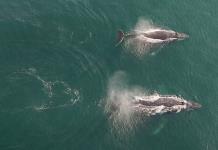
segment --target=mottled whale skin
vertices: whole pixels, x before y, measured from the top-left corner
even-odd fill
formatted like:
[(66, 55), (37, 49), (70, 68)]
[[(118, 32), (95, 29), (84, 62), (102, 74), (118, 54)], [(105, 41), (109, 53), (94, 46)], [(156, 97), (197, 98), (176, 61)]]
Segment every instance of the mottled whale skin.
[(146, 96), (135, 96), (134, 95), (133, 100), (130, 104), (133, 109), (137, 112), (143, 113), (147, 115), (147, 116), (151, 116), (159, 114), (170, 113), (170, 112), (175, 113), (181, 112), (182, 111), (186, 111), (193, 110), (201, 108), (201, 105), (198, 103), (192, 101), (188, 101), (180, 97), (178, 97), (174, 95), (160, 95), (156, 94), (158, 95)]
[(118, 45), (122, 43), (125, 39), (136, 39), (141, 42), (143, 42), (149, 44), (164, 44), (179, 40), (183, 40), (189, 37), (187, 34), (178, 32), (172, 30), (158, 29), (149, 29), (151, 30), (143, 31), (135, 31), (131, 33), (126, 33), (126, 34), (121, 30), (118, 31), (118, 43), (115, 45)]

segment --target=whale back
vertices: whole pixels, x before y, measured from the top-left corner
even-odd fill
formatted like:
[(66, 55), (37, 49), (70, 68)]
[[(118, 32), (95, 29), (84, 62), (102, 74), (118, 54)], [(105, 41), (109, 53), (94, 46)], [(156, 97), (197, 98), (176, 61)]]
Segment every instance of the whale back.
[(159, 98), (155, 101), (149, 101), (139, 100), (138, 103), (143, 105), (150, 106), (159, 106), (164, 105), (162, 106), (172, 107), (176, 105), (181, 105), (185, 104), (181, 101), (176, 100), (171, 98)]
[(161, 30), (157, 30), (155, 31), (151, 31), (146, 33), (146, 37), (150, 38), (155, 39), (165, 40), (169, 38), (175, 38), (176, 35), (175, 32), (171, 31)]

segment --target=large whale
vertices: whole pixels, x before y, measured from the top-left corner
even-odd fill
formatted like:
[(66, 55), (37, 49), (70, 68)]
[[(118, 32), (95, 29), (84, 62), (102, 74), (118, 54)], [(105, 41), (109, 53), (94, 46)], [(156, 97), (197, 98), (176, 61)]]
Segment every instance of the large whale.
[(182, 111), (188, 111), (197, 109), (201, 108), (201, 104), (191, 101), (189, 101), (175, 95), (165, 95), (153, 94), (155, 95), (145, 96), (132, 96), (128, 98), (128, 100), (124, 101), (126, 100), (119, 101), (119, 99), (110, 104), (110, 108), (111, 112), (118, 112), (125, 107), (127, 109), (129, 109), (129, 111), (147, 116), (151, 116), (164, 114), (169, 113), (178, 113)]
[(198, 103), (192, 101), (188, 101), (180, 97), (178, 97), (174, 95), (162, 95), (156, 94), (158, 95), (146, 96), (134, 96), (130, 104), (130, 105), (133, 110), (137, 112), (146, 114), (147, 116), (151, 116), (159, 114), (169, 113), (172, 112), (177, 113), (181, 111), (186, 111), (193, 110), (201, 108), (201, 105)]
[(117, 46), (123, 42), (125, 40), (131, 39), (135, 39), (141, 42), (143, 42), (149, 44), (164, 44), (172, 42), (178, 40), (183, 40), (189, 37), (187, 34), (173, 31), (174, 30), (158, 29), (149, 29), (151, 30), (143, 31), (136, 31), (129, 33), (125, 33), (121, 30), (118, 31), (118, 43), (115, 45)]

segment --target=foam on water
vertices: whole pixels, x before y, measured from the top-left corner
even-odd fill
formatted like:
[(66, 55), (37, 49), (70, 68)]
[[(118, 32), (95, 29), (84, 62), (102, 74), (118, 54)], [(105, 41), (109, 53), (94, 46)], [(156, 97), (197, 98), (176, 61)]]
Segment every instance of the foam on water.
[(53, 91), (53, 87), (57, 85), (59, 85), (63, 86), (63, 91), (66, 95), (70, 95), (71, 98), (70, 101), (74, 102), (79, 100), (79, 91), (76, 89), (72, 89), (66, 82), (62, 81), (57, 81), (59, 80), (53, 81), (47, 81), (43, 79), (37, 74), (37, 70), (34, 68), (24, 69), (23, 72), (23, 73), (31, 76), (35, 78), (42, 83), (44, 91), (48, 96), (50, 98), (52, 98), (54, 94)]
[[(19, 109), (19, 111), (24, 110), (22, 111), (32, 109), (38, 111), (42, 111), (51, 109), (55, 109), (60, 108), (73, 106), (75, 104), (80, 100), (80, 94), (79, 90), (75, 89), (73, 89), (70, 85), (65, 82), (60, 80), (52, 81), (47, 81), (40, 76), (35, 68), (29, 68), (27, 69), (22, 69), (21, 71), (15, 72), (16, 73), (12, 75), (15, 75), (17, 77), (22, 75), (22, 78), (26, 78), (23, 75), (27, 75), (34, 78), (35, 79), (41, 83), (42, 87), (42, 89), (47, 96), (49, 100), (50, 101), (45, 100), (42, 104), (35, 106), (26, 106), (25, 108), (21, 109)], [(65, 95), (65, 97), (68, 97), (68, 99), (63, 101), (63, 102), (56, 103), (56, 101), (55, 96), (59, 94), (60, 93), (61, 93)], [(60, 89), (56, 90), (55, 89), (56, 87), (60, 87)]]

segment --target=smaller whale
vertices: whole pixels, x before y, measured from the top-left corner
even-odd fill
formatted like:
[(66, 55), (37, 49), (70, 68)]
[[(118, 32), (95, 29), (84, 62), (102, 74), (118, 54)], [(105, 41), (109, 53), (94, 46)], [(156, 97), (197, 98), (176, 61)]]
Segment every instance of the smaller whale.
[(125, 33), (121, 30), (118, 31), (118, 43), (115, 45), (117, 46), (121, 44), (124, 40), (133, 39), (135, 39), (141, 42), (143, 42), (149, 44), (164, 44), (179, 40), (183, 40), (189, 37), (187, 34), (183, 33), (176, 32), (172, 30), (158, 29), (149, 29), (151, 30), (143, 31), (135, 31), (131, 33)]

